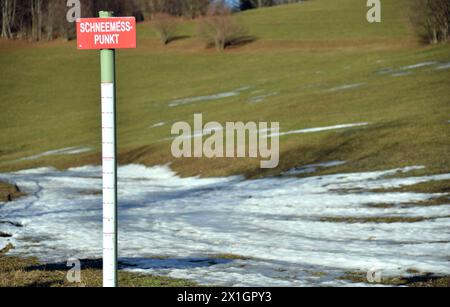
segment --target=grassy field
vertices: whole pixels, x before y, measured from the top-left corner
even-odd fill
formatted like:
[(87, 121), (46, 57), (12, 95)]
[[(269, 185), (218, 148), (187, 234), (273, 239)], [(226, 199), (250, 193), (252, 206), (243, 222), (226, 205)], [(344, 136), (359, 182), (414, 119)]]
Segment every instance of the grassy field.
[[(333, 1), (316, 0), (305, 3), (246, 12), (238, 16), (258, 40), (250, 44), (221, 54), (205, 48), (195, 36), (194, 22), (185, 22), (179, 33), (188, 37), (163, 48), (155, 38), (148, 23), (140, 24), (138, 50), (120, 50), (117, 57), (119, 146), (121, 163), (137, 162), (151, 165), (172, 162), (174, 169), (185, 175), (211, 176), (244, 173), (250, 176), (267, 175), (258, 170), (258, 160), (220, 159), (212, 160), (194, 159), (173, 161), (170, 152), (170, 125), (175, 121), (184, 120), (192, 122), (193, 113), (202, 111), (205, 121), (280, 121), (282, 131), (367, 121), (369, 126), (355, 129), (281, 137), (281, 166), (269, 173), (276, 173), (298, 165), (336, 159), (350, 162), (329, 171), (361, 171), (420, 164), (428, 166), (427, 172), (438, 173), (449, 171), (448, 143), (449, 69), (436, 70), (431, 65), (411, 70), (409, 75), (401, 75), (401, 67), (431, 61), (446, 63), (450, 61), (449, 45), (421, 46), (412, 32), (404, 9), (408, 1), (390, 2), (383, 6), (383, 22), (379, 25), (365, 22), (365, 6), (356, 0)], [(0, 46), (0, 101), (1, 107), (0, 172), (47, 165), (63, 168), (71, 166), (100, 163), (99, 53), (77, 51), (74, 42), (66, 43), (59, 41), (39, 44), (1, 41)], [(244, 87), (249, 87), (237, 96), (220, 100), (170, 107), (169, 102), (175, 99), (208, 95), (232, 91)], [(90, 147), (93, 152), (77, 155), (54, 155), (28, 161), (22, 158), (65, 147)], [(259, 96), (268, 96), (261, 102), (252, 104), (252, 99)], [(396, 77), (384, 72), (389, 68), (400, 73)], [(151, 127), (160, 122), (169, 123), (164, 126)], [(338, 89), (347, 85), (357, 85), (353, 88)]]
[[(450, 44), (430, 46), (422, 45), (411, 28), (407, 14), (408, 0), (383, 1), (383, 23), (370, 25), (365, 19), (367, 9), (363, 0), (313, 0), (303, 3), (250, 11), (238, 15), (255, 40), (243, 46), (231, 48), (222, 53), (206, 48), (195, 36), (195, 21), (183, 21), (179, 32), (180, 38), (167, 46), (161, 46), (148, 23), (140, 24), (138, 30), (138, 48), (134, 50), (120, 50), (117, 54), (119, 153), (120, 164), (135, 163), (154, 165), (171, 163), (171, 167), (182, 175), (221, 176), (243, 174), (251, 178), (277, 174), (296, 166), (334, 160), (348, 161), (344, 164), (323, 170), (319, 174), (380, 170), (423, 164), (426, 169), (414, 172), (419, 175), (450, 173), (450, 158), (449, 154), (450, 69), (436, 69), (450, 61)], [(77, 51), (75, 42), (58, 41), (38, 43), (0, 41), (0, 172), (47, 166), (62, 168), (100, 163), (100, 109), (99, 52)], [(204, 121), (279, 121), (282, 131), (365, 122), (367, 126), (343, 130), (285, 136), (281, 137), (280, 167), (262, 172), (257, 159), (174, 159), (170, 152), (170, 128), (174, 121), (193, 121), (193, 113), (203, 113)], [(43, 281), (51, 286), (64, 285), (63, 271), (25, 270), (37, 261), (2, 257), (0, 261), (0, 285), (15, 285), (11, 273), (23, 282), (19, 285), (32, 285)], [(170, 102), (177, 99), (204, 96), (239, 90), (239, 94), (225, 99), (200, 102), (171, 107)], [(161, 285), (172, 282), (165, 279), (147, 279), (123, 273), (122, 278), (127, 285)], [(412, 190), (449, 193), (450, 181), (414, 186)], [(57, 154), (28, 158), (46, 152), (70, 147), (91, 149), (84, 153), (71, 155)], [(0, 202), (21, 194), (12, 185), (0, 184)], [(100, 275), (98, 270), (91, 270), (89, 285), (100, 285)], [(174, 281), (176, 285), (183, 285), (184, 281)], [(425, 63), (416, 67), (407, 66)]]

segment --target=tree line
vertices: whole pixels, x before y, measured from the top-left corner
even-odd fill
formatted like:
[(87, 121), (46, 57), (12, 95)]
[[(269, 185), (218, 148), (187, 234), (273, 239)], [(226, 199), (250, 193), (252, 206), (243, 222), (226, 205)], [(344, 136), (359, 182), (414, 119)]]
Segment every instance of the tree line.
[[(1, 38), (14, 39), (49, 40), (59, 37), (70, 39), (75, 37), (75, 24), (67, 22), (66, 15), (68, 9), (66, 0), (0, 0), (0, 10)], [(177, 0), (78, 0), (81, 4), (81, 17), (92, 17), (97, 16), (99, 10), (109, 10), (114, 11), (116, 15), (127, 16), (135, 16), (137, 21), (150, 20), (157, 14), (161, 14), (192, 19), (206, 16), (211, 5), (215, 5), (219, 2), (226, 2), (231, 10), (244, 10), (297, 2), (303, 2), (301, 0)], [(412, 22), (420, 36), (429, 43), (436, 43), (450, 40), (450, 0), (411, 0), (410, 16)]]
[[(0, 16), (1, 32), (0, 36), (3, 38), (13, 39), (50, 40), (54, 38), (61, 37), (68, 39), (74, 38), (75, 32), (75, 27), (73, 23), (69, 23), (66, 19), (66, 15), (68, 8), (68, 0), (1, 0), (1, 9)], [(154, 14), (163, 13), (173, 16), (188, 18), (192, 19), (207, 15), (209, 5), (216, 0), (81, 0), (81, 17), (96, 17), (99, 10), (109, 10), (114, 11), (116, 15), (127, 16), (135, 16), (138, 21), (149, 20)], [(248, 9), (290, 2), (296, 2), (299, 0), (240, 0), (229, 3), (238, 5), (233, 9)]]
[[(0, 14), (1, 32), (1, 37), (11, 39), (30, 39), (35, 40), (52, 39), (58, 37), (62, 37), (68, 39), (73, 38), (75, 30), (75, 25), (67, 21), (66, 15), (69, 8), (67, 0), (1, 0), (1, 10)], [(182, 16), (188, 18), (195, 18), (204, 15), (209, 4), (209, 0), (185, 0), (181, 1), (177, 0), (80, 0), (81, 17), (96, 17), (99, 10), (105, 10), (114, 11), (117, 16), (135, 16), (139, 22), (151, 18), (152, 14), (159, 12), (163, 12), (175, 16)], [(70, 1), (73, 3), (77, 1)]]

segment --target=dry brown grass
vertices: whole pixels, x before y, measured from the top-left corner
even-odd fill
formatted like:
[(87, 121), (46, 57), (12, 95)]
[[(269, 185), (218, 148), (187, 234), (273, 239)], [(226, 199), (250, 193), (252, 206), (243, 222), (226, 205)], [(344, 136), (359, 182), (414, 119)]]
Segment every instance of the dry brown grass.
[[(436, 275), (429, 273), (422, 273), (412, 270), (408, 271), (413, 276), (405, 277), (389, 277), (383, 278), (379, 284), (389, 286), (396, 286), (419, 287), (435, 287), (439, 288), (450, 287), (450, 276), (442, 276)], [(356, 283), (367, 283), (366, 273), (362, 272), (348, 272), (339, 279), (350, 281)]]
[[(35, 258), (24, 258), (9, 256), (5, 255), (5, 251), (11, 248), (11, 245), (4, 251), (0, 251), (0, 287), (102, 287), (102, 277), (101, 262), (93, 260), (89, 261), (83, 261), (82, 267), (86, 266), (81, 272), (81, 283), (72, 283), (68, 282), (66, 277), (68, 269), (63, 264), (43, 265)], [(144, 275), (127, 272), (119, 272), (119, 285), (122, 287), (190, 287), (197, 286), (197, 284), (186, 280), (174, 279), (167, 277)]]
[(11, 185), (6, 183), (0, 182), (0, 202), (4, 202), (11, 201), (18, 198), (19, 197), (24, 195), (17, 186)]

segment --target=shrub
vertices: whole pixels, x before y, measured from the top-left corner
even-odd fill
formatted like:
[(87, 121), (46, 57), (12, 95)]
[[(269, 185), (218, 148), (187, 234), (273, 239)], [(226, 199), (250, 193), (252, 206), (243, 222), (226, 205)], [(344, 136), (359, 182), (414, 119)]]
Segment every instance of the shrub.
[(450, 0), (413, 0), (411, 8), (411, 20), (419, 35), (425, 40), (430, 43), (436, 43), (446, 41), (448, 41), (450, 37)]
[(173, 17), (168, 14), (162, 13), (158, 13), (153, 15), (152, 25), (155, 32), (157, 34), (163, 45), (167, 45), (174, 39), (177, 32), (178, 24), (177, 20)]
[(238, 44), (247, 38), (247, 30), (232, 14), (231, 10), (223, 4), (217, 3), (210, 6), (205, 17), (202, 18), (199, 22), (198, 31), (199, 35), (205, 42), (208, 48), (214, 46), (219, 51), (223, 51), (228, 46)]

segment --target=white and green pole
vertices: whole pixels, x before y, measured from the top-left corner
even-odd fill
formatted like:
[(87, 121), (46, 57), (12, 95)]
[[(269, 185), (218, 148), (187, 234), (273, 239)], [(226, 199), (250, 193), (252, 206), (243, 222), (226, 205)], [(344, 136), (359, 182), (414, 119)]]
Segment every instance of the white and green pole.
[[(115, 82), (115, 49), (103, 49), (100, 51), (101, 65), (101, 87), (102, 131), (102, 150), (103, 184), (103, 287), (117, 287), (118, 283), (117, 278), (118, 255), (117, 210), (117, 144)], [(112, 17), (112, 12), (100, 11), (99, 18), (107, 18)]]

